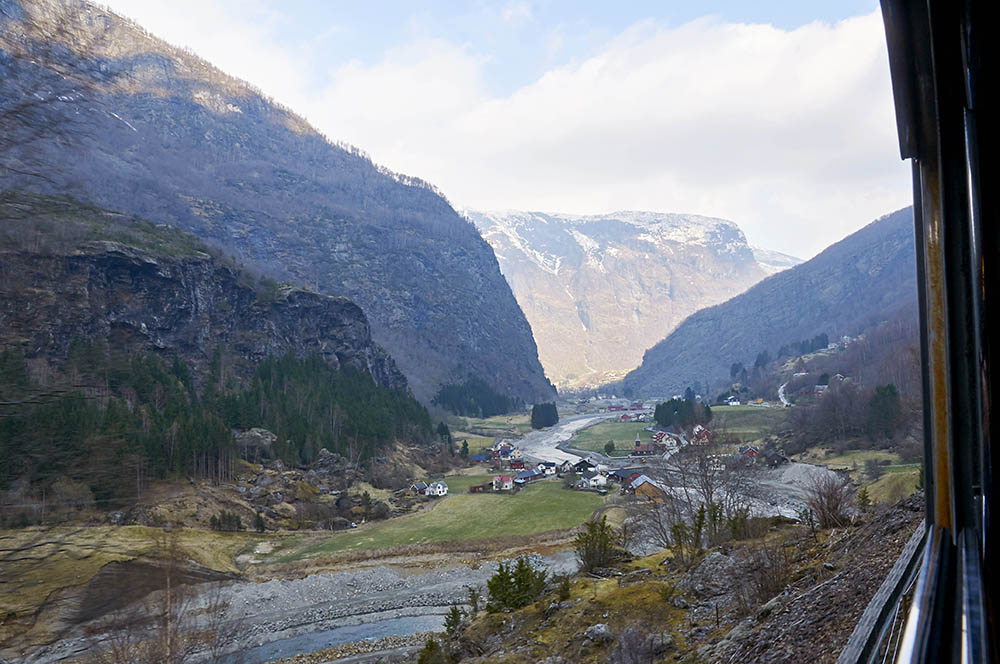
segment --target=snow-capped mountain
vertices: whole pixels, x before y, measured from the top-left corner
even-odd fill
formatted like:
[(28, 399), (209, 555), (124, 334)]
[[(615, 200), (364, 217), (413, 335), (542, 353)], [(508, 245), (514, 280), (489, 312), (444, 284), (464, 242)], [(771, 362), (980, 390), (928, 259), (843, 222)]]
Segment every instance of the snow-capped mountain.
[(546, 374), (559, 386), (593, 385), (617, 379), (639, 364), (644, 351), (674, 329), (682, 320), (699, 309), (724, 301), (748, 288), (770, 273), (757, 261), (740, 228), (728, 220), (695, 215), (629, 211), (583, 216), (516, 211), (483, 212), (463, 210), (494, 250), (501, 269), (531, 325)]
[(801, 259), (776, 251), (750, 245), (752, 251), (756, 260), (769, 275), (777, 273), (800, 264), (804, 261)]

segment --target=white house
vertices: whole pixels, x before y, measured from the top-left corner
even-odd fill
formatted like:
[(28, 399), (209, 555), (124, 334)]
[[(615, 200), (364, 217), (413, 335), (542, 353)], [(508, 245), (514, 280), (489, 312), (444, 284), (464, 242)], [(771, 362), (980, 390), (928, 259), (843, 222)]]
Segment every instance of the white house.
[(605, 488), (607, 484), (607, 477), (596, 472), (591, 471), (583, 473), (580, 483), (588, 488)]
[(513, 478), (510, 476), (494, 476), (493, 481), (493, 491), (508, 491), (513, 489)]
[(537, 469), (541, 472), (543, 472), (546, 476), (551, 475), (555, 475), (557, 471), (557, 463), (550, 461), (545, 461), (538, 464)]
[(445, 496), (448, 492), (448, 487), (445, 483), (438, 481), (434, 481), (425, 490), (425, 495), (430, 496)]

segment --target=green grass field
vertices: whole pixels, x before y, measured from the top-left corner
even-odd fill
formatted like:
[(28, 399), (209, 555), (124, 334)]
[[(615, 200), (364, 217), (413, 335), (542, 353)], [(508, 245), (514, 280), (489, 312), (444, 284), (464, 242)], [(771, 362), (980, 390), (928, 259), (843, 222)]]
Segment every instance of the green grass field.
[(453, 430), (452, 434), (456, 447), (460, 449), (463, 440), (467, 441), (469, 446), (470, 454), (475, 456), (481, 449), (492, 447), (495, 437), (489, 437), (458, 430)]
[(529, 486), (514, 495), (488, 494), (455, 494), (442, 499), (431, 509), (412, 515), (369, 524), (357, 529), (335, 533), (286, 538), (273, 562), (286, 562), (344, 552), (390, 548), (407, 545), (480, 539), (511, 535), (529, 535), (552, 530), (571, 528), (585, 522), (595, 510), (604, 503), (605, 498), (596, 494), (563, 489), (561, 482), (550, 480)]
[(878, 480), (868, 486), (869, 495), (872, 501), (894, 503), (901, 499), (910, 495), (916, 491), (919, 478), (919, 466), (912, 466), (888, 467), (886, 474)]
[[(523, 434), (531, 431), (530, 420), (530, 414), (525, 413), (521, 414), (501, 415), (488, 418), (459, 418), (452, 428), (464, 431), (476, 429), (481, 436), (488, 432), (491, 435), (502, 437), (504, 433), (512, 431), (516, 433)], [(470, 439), (470, 446), (473, 444)]]
[[(874, 501), (894, 503), (900, 499), (910, 495), (916, 490), (919, 477), (919, 463), (904, 463), (898, 454), (882, 450), (847, 450), (836, 454), (822, 448), (812, 448), (802, 455), (801, 460), (836, 470), (848, 470), (853, 481), (868, 488), (870, 498)], [(865, 461), (890, 462), (880, 466), (884, 474), (873, 482), (865, 471)]]
[[(468, 492), (469, 487), (492, 481), (493, 475), (473, 474), (454, 475), (441, 478), (448, 486), (449, 490), (449, 496)], [(435, 480), (427, 478), (422, 478), (422, 480), (429, 483)]]
[(614, 441), (616, 448), (615, 456), (627, 456), (634, 447), (637, 433), (645, 444), (650, 441), (650, 433), (644, 430), (651, 423), (621, 422), (609, 421), (599, 423), (581, 430), (576, 433), (570, 441), (572, 446), (582, 450), (588, 450), (603, 453), (605, 444), (610, 440)]
[(725, 430), (745, 441), (757, 440), (773, 430), (781, 427), (787, 422), (788, 410), (784, 408), (769, 408), (757, 406), (720, 406), (711, 406), (713, 418), (709, 427), (716, 431)]

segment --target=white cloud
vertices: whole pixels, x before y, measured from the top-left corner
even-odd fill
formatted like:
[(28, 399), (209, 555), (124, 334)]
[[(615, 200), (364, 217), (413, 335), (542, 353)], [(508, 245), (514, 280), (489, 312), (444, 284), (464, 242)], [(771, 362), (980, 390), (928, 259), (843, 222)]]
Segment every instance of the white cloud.
[(534, 17), (532, 8), (530, 3), (523, 1), (510, 1), (501, 9), (501, 18), (506, 22), (516, 27), (532, 21)]
[(881, 20), (878, 13), (830, 25), (817, 22), (789, 32), (762, 25), (731, 25), (704, 18), (673, 29), (646, 22), (632, 27), (590, 58), (574, 66), (549, 71), (536, 82), (500, 99), (484, 95), (477, 61), (467, 50), (438, 44), (421, 52), (391, 53), (376, 67), (339, 72), (311, 115), (331, 133), (366, 148), (377, 161), (435, 182), (457, 203), (471, 207), (545, 209), (584, 213), (629, 208), (695, 212), (725, 216), (742, 224), (755, 243), (808, 257), (877, 216), (909, 202), (908, 168), (899, 160)]
[[(490, 96), (483, 78), (489, 58), (476, 52), (476, 46), (425, 38), (388, 50), (377, 64), (341, 63), (330, 69), (326, 86), (308, 87), (293, 60), (251, 22), (230, 19), (224, 31), (208, 26), (194, 34), (175, 2), (169, 9), (136, 11), (131, 15), (174, 42), (163, 22), (182, 30), (186, 43), (230, 73), (244, 77), (304, 114), (328, 136), (358, 145), (383, 165), (434, 182), (458, 205), (477, 208), (519, 208), (585, 213), (630, 209), (703, 213), (729, 218), (741, 224), (755, 244), (808, 257), (876, 217), (910, 202), (908, 169), (898, 157), (882, 22), (878, 12), (829, 25), (817, 22), (788, 32), (765, 25), (726, 24), (710, 17), (671, 28), (650, 21), (635, 24), (586, 59), (552, 70), (506, 97)], [(193, 12), (226, 11), (221, 0), (180, 1)], [(509, 3), (510, 17), (531, 18), (529, 4)], [(117, 5), (148, 6), (139, 0), (118, 0)]]

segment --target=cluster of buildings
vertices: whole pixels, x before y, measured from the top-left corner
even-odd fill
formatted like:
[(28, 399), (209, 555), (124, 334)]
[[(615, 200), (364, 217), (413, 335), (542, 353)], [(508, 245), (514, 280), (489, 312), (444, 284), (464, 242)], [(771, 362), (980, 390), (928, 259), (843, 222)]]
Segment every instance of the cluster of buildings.
[(434, 496), (437, 497), (446, 496), (448, 492), (448, 485), (442, 481), (434, 481), (429, 484), (422, 481), (417, 481), (410, 486), (410, 491), (416, 495)]
[(565, 472), (569, 466), (568, 461), (561, 464), (549, 461), (545, 461), (532, 468), (525, 468), (521, 463), (521, 469), (517, 473), (506, 475), (502, 474), (494, 476), (492, 482), (472, 487), (471, 491), (475, 493), (489, 491), (511, 491), (547, 477)]

